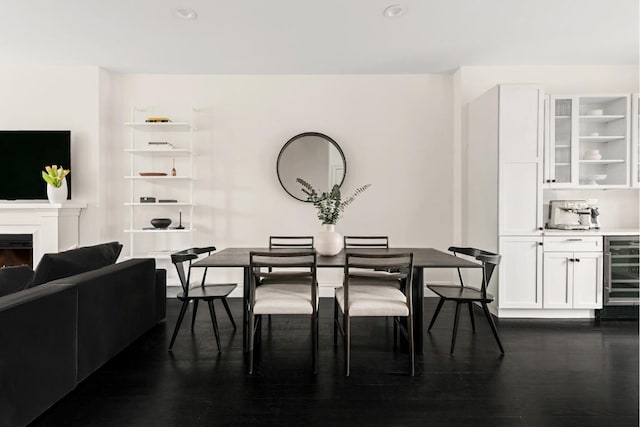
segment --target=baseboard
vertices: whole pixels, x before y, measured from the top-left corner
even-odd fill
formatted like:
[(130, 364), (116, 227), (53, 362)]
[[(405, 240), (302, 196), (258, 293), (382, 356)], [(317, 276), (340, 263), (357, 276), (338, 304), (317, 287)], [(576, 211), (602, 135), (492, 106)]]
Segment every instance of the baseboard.
[(594, 310), (588, 309), (571, 309), (567, 310), (557, 309), (498, 309), (498, 318), (528, 318), (551, 319), (592, 319), (595, 317)]

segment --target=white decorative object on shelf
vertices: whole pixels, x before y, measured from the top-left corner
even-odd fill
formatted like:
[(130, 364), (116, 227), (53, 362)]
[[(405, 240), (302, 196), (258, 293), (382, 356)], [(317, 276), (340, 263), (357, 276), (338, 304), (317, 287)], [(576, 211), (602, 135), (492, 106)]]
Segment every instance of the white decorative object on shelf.
[(587, 112), (587, 115), (594, 116), (602, 116), (604, 112), (603, 109), (592, 109)]
[(608, 175), (604, 174), (599, 174), (601, 175), (592, 175), (587, 177), (586, 185), (599, 185), (598, 181), (602, 181), (606, 179)]
[(335, 231), (335, 224), (322, 224), (322, 230), (314, 237), (314, 244), (317, 251), (320, 255), (327, 256), (335, 256), (342, 250), (343, 244), (343, 238), (339, 233)]
[(66, 179), (66, 177), (63, 179), (60, 187), (54, 187), (53, 185), (47, 184), (47, 195), (49, 202), (53, 204), (62, 203), (67, 200), (68, 190)]
[(586, 160), (600, 160), (602, 159), (602, 155), (601, 155), (599, 150), (597, 149), (593, 149), (591, 150), (587, 150), (584, 155), (583, 159)]

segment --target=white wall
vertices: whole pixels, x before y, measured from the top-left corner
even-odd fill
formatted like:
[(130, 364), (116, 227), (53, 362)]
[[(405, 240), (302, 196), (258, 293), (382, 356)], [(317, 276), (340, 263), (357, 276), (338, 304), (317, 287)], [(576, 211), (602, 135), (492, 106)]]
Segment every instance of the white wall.
[(99, 93), (98, 89), (99, 69), (95, 67), (47, 67), (43, 68), (21, 67), (2, 67), (0, 71), (0, 129), (19, 130), (71, 130), (71, 157), (72, 197), (74, 201), (88, 203), (88, 208), (83, 210), (80, 217), (80, 244), (85, 245), (97, 243), (105, 238), (101, 233), (99, 208), (100, 182), (104, 176), (99, 166), (99, 136), (98, 113)]
[[(307, 131), (322, 132), (335, 139), (344, 151), (347, 163), (346, 193), (369, 182), (373, 185), (349, 207), (336, 229), (343, 234), (386, 234), (393, 246), (426, 246), (444, 249), (451, 245), (453, 236), (452, 205), (452, 116), (451, 75), (240, 76), (136, 75), (112, 75), (112, 169), (116, 177), (128, 174), (129, 160), (122, 151), (129, 140), (129, 131), (121, 125), (130, 119), (132, 106), (147, 107), (156, 114), (169, 115), (173, 120), (187, 117), (192, 105), (203, 111), (195, 115), (200, 130), (196, 133), (197, 177), (195, 192), (197, 227), (193, 244), (214, 244), (219, 248), (230, 246), (265, 246), (271, 234), (315, 234), (320, 228), (313, 206), (294, 200), (281, 188), (276, 175), (276, 159), (282, 145), (294, 135)], [(127, 210), (121, 206), (128, 198), (128, 184), (123, 180), (114, 179), (109, 204), (115, 209), (107, 232), (125, 243), (127, 236), (123, 233), (128, 221)], [(450, 278), (449, 272), (428, 272), (427, 279)], [(241, 280), (237, 273), (232, 278)]]
[[(535, 67), (472, 67), (461, 67), (453, 76), (455, 83), (453, 122), (462, 124), (460, 135), (454, 135), (453, 144), (454, 162), (462, 172), (460, 181), (454, 185), (454, 216), (462, 221), (453, 225), (454, 230), (461, 230), (461, 235), (465, 236), (466, 213), (466, 189), (464, 185), (466, 181), (467, 160), (466, 155), (468, 138), (466, 124), (468, 103), (497, 84), (520, 83), (532, 83), (544, 85), (546, 94), (595, 94), (618, 93), (628, 94), (639, 92), (639, 80), (640, 70), (638, 66), (557, 66)], [(635, 223), (638, 227), (638, 190), (626, 190), (603, 194), (607, 191), (599, 190), (592, 198), (600, 198), (606, 211), (610, 212), (614, 210), (616, 205), (636, 207), (631, 210), (609, 214), (611, 227), (623, 227)], [(564, 195), (574, 197), (587, 197), (574, 192), (575, 195)], [(603, 213), (602, 220), (606, 219)]]

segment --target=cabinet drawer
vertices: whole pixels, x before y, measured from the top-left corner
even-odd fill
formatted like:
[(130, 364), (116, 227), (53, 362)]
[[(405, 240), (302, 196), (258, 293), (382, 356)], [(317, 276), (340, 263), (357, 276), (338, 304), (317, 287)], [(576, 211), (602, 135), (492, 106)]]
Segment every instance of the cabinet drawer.
[(562, 251), (573, 252), (594, 252), (602, 251), (602, 237), (596, 236), (556, 236), (552, 237), (546, 236), (543, 238), (544, 250), (546, 252)]

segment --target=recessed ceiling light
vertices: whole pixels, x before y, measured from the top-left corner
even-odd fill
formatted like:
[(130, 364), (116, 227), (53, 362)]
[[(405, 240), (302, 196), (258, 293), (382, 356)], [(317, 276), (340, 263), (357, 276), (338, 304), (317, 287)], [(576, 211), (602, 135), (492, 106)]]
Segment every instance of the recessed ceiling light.
[(181, 8), (179, 9), (175, 9), (174, 12), (175, 16), (181, 19), (188, 20), (193, 20), (197, 19), (197, 14), (194, 9)]
[(406, 14), (407, 9), (403, 6), (398, 4), (394, 5), (392, 5), (384, 9), (384, 16), (390, 18), (397, 18)]

